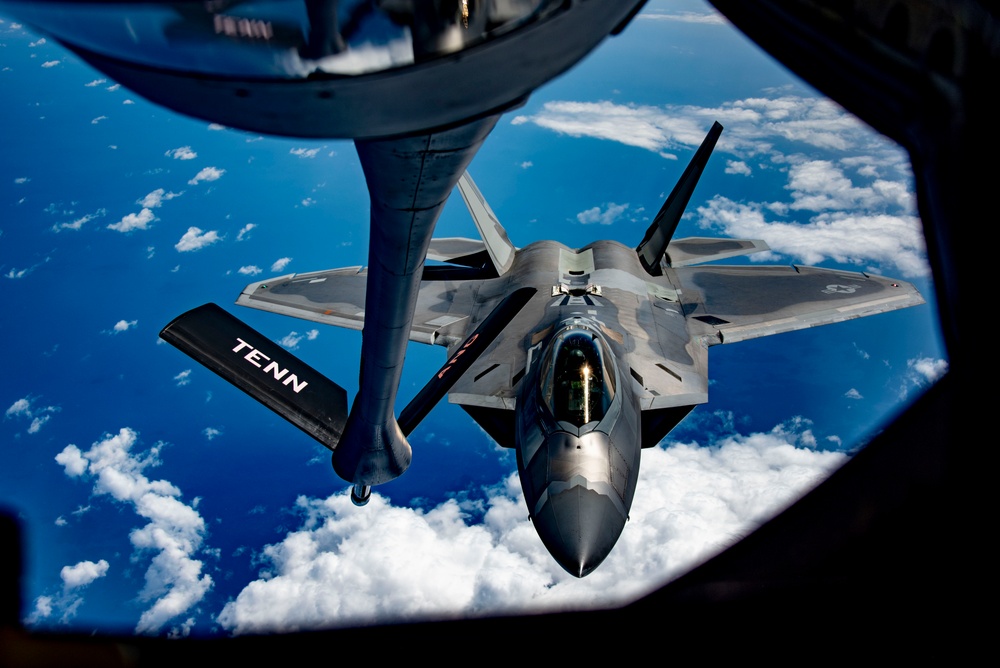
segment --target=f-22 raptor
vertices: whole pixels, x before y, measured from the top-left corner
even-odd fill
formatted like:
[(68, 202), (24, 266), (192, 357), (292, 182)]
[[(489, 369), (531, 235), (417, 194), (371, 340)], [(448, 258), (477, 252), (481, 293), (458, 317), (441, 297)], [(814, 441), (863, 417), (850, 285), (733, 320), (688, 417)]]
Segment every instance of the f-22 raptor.
[[(537, 533), (556, 561), (575, 577), (587, 576), (608, 556), (626, 524), (637, 485), (641, 449), (654, 446), (697, 405), (708, 401), (708, 351), (710, 347), (879, 313), (924, 303), (916, 289), (908, 283), (863, 273), (796, 266), (702, 266), (706, 262), (768, 250), (764, 241), (715, 238), (671, 239), (723, 127), (716, 122), (636, 248), (602, 240), (574, 250), (549, 239), (516, 248), (467, 172), (457, 183), (482, 239), (433, 239), (426, 257), (444, 264), (425, 265), (408, 339), (448, 348), (448, 362), (398, 417), (399, 430), (406, 436), (446, 392), (503, 447), (514, 448), (527, 507)], [(354, 485), (351, 496), (362, 505), (370, 493), (365, 468), (384, 468), (379, 444), (346, 452), (337, 448), (347, 415), (344, 391), (214, 305), (207, 305), (178, 318), (165, 329), (163, 336), (302, 428), (332, 450), (335, 471)], [(237, 304), (336, 326), (364, 329), (366, 305), (366, 269), (355, 267), (279, 277), (247, 286)]]

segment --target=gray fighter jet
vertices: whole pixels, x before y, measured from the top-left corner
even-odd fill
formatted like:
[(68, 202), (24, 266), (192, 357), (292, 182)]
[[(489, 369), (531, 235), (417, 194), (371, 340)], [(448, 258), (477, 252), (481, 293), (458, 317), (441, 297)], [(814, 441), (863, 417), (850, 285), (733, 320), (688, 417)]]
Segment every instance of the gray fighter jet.
[[(924, 303), (911, 284), (867, 274), (797, 266), (700, 266), (706, 262), (768, 250), (764, 241), (711, 238), (670, 239), (723, 127), (716, 123), (635, 250), (613, 241), (599, 241), (575, 250), (549, 239), (516, 248), (467, 172), (457, 183), (482, 239), (434, 239), (426, 257), (445, 264), (425, 266), (408, 339), (449, 349), (449, 362), (399, 416), (400, 431), (407, 435), (445, 392), (502, 446), (516, 449), (518, 468), (528, 510), (538, 534), (554, 558), (570, 573), (581, 578), (598, 566), (611, 551), (625, 525), (636, 488), (641, 448), (655, 446), (693, 407), (708, 400), (707, 353), (711, 346), (846, 320)], [(367, 271), (360, 266), (277, 278), (247, 286), (236, 302), (242, 305), (360, 331), (365, 325)], [(293, 391), (282, 414), (303, 407), (295, 395), (306, 382), (301, 363), (285, 364), (289, 353), (238, 337), (233, 347), (223, 334), (221, 366), (239, 361), (255, 380)], [(349, 483), (367, 453), (352, 452), (345, 466), (336, 444), (341, 423), (317, 437), (334, 451), (334, 467)], [(296, 423), (316, 436), (317, 413), (310, 413)], [(363, 504), (369, 487), (356, 485), (353, 496)]]

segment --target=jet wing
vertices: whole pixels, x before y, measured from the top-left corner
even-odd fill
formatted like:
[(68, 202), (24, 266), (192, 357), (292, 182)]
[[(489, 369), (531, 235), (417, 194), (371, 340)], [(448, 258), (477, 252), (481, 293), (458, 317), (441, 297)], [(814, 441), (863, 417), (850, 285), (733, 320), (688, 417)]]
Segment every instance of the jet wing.
[(923, 298), (910, 283), (868, 274), (799, 266), (710, 266), (706, 267), (682, 267), (674, 270), (680, 294), (693, 336), (707, 336), (706, 344), (728, 343), (862, 317), (924, 303)]
[[(358, 330), (363, 329), (365, 319), (367, 271), (360, 267), (349, 267), (318, 272), (287, 275), (247, 285), (237, 300), (237, 304), (325, 324)], [(421, 343), (450, 346), (464, 338), (472, 306), (461, 296), (470, 294), (468, 287), (462, 284), (471, 282), (433, 281), (422, 283), (418, 296), (409, 339)]]

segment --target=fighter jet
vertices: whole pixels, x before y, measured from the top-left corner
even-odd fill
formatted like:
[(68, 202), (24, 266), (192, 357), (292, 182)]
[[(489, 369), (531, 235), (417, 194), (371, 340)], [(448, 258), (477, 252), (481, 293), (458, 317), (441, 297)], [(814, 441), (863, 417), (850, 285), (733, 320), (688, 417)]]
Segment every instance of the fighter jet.
[[(636, 249), (605, 239), (574, 250), (549, 239), (516, 248), (467, 172), (457, 185), (482, 238), (433, 239), (426, 257), (442, 264), (424, 266), (408, 339), (448, 348), (449, 360), (397, 418), (404, 438), (446, 392), (503, 447), (514, 448), (528, 512), (542, 542), (561, 566), (579, 578), (593, 571), (609, 554), (625, 526), (637, 485), (641, 449), (654, 446), (696, 406), (708, 401), (707, 353), (710, 347), (879, 313), (924, 303), (912, 284), (868, 274), (799, 266), (707, 265), (703, 263), (768, 250), (764, 241), (715, 238), (671, 239), (723, 127), (715, 123)], [(351, 497), (363, 505), (371, 486), (357, 483), (357, 474), (379, 457), (380, 446), (337, 448), (347, 415), (344, 391), (217, 307), (208, 304), (178, 318), (164, 330), (163, 336), (302, 428), (333, 451), (334, 470), (354, 486)], [(360, 331), (365, 326), (367, 271), (361, 266), (290, 275), (248, 285), (237, 304)]]

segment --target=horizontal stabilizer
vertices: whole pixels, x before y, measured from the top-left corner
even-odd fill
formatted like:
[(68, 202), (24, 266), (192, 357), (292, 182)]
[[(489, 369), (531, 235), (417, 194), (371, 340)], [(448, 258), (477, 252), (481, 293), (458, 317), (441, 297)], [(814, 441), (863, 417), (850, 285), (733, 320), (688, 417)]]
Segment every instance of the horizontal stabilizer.
[(304, 431), (329, 449), (335, 449), (343, 432), (347, 417), (347, 398), (346, 391), (269, 339), (216, 305), (209, 303), (178, 316), (160, 332), (159, 336)]
[(641, 263), (648, 273), (655, 276), (661, 275), (660, 263), (712, 152), (723, 129), (722, 125), (715, 122), (658, 213), (636, 250)]
[(671, 267), (687, 266), (770, 250), (769, 246), (762, 240), (750, 240), (721, 238), (690, 237), (671, 241), (666, 250)]
[(401, 412), (398, 421), (399, 426), (404, 435), (408, 435), (472, 365), (537, 292), (537, 288), (525, 287), (514, 291), (505, 297), (462, 344), (439, 371), (421, 390)]

